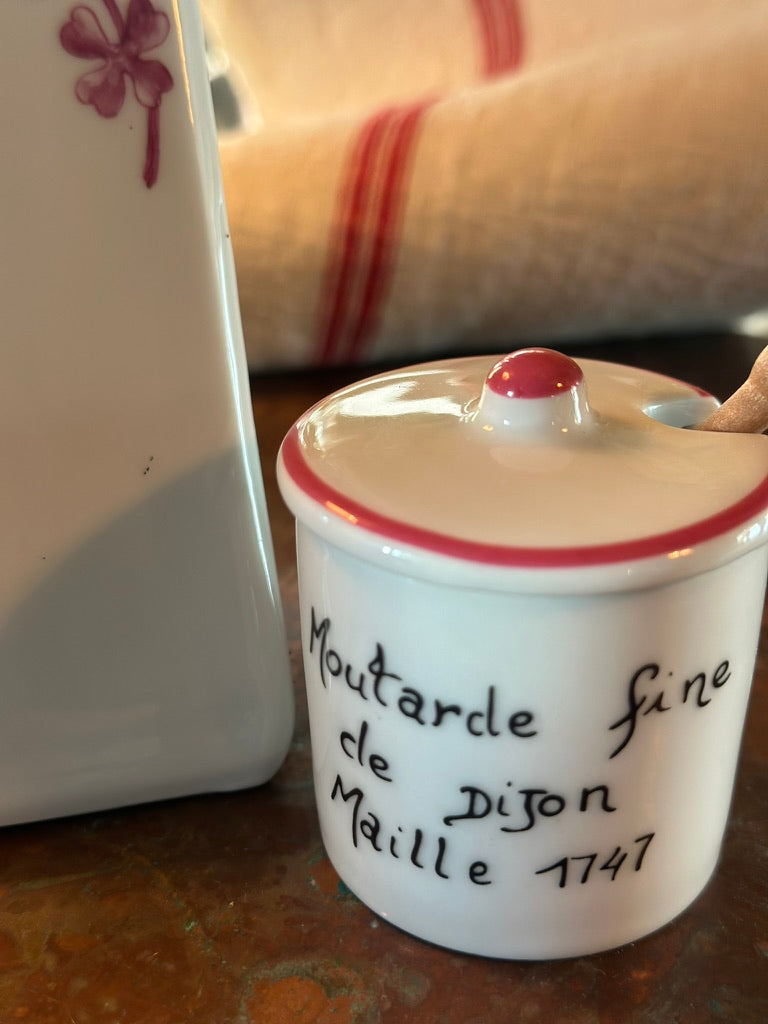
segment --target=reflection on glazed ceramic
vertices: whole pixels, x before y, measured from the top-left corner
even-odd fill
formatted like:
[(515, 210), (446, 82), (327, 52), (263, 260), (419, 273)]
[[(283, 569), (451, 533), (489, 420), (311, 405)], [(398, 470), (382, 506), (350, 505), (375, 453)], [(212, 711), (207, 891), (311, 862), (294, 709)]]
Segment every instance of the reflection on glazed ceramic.
[[(7, 42), (0, 68), (7, 139), (34, 139), (34, 146), (7, 145), (3, 155), (2, 237), (6, 252), (0, 286), (6, 341), (0, 348), (0, 449), (3, 528), (0, 532), (0, 825), (264, 782), (287, 753), (293, 722), (293, 696), (256, 443), (198, 4), (185, 0), (1, 0), (0, 37)], [(146, 122), (146, 166), (141, 177)], [(162, 167), (159, 171), (162, 102)]]
[(717, 404), (688, 385), (649, 373), (533, 349), (502, 359), (454, 360), (373, 377), (326, 399), (300, 419), (283, 444), (278, 470), (283, 495), (296, 516), (304, 661), (319, 819), (328, 854), (347, 886), (375, 911), (405, 930), (441, 945), (482, 955), (527, 959), (583, 955), (634, 941), (670, 921), (699, 895), (715, 869), (726, 822), (753, 670), (768, 560), (766, 438), (713, 436), (669, 426), (663, 412)]

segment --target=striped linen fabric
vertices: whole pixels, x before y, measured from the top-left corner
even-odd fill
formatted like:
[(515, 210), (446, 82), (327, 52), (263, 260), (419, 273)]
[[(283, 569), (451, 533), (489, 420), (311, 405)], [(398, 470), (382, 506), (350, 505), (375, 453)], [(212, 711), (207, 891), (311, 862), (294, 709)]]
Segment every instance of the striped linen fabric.
[(246, 116), (244, 128), (222, 137), (220, 148), (237, 269), (248, 358), (253, 370), (424, 357), (449, 350), (496, 350), (524, 343), (721, 326), (768, 304), (768, 134), (760, 128), (768, 116), (768, 0), (650, 0), (639, 6), (620, 0), (442, 0), (407, 0), (395, 5), (373, 0), (203, 0), (204, 14), (228, 53)]

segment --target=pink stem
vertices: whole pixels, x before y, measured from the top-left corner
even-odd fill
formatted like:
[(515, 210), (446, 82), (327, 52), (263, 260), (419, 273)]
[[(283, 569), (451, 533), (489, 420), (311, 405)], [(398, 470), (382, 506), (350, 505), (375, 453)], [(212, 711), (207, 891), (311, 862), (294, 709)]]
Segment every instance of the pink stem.
[(147, 188), (151, 188), (156, 182), (159, 169), (159, 103), (158, 106), (147, 108), (147, 136), (146, 155), (143, 175)]
[(122, 15), (117, 5), (116, 0), (102, 0), (116, 28), (118, 37), (118, 41), (122, 40), (123, 33), (125, 28), (125, 23)]

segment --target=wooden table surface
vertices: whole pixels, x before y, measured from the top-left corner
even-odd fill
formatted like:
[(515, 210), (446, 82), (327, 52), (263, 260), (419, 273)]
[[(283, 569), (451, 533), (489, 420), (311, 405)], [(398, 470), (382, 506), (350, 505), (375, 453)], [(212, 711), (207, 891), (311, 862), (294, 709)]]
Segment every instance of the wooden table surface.
[[(236, 793), (197, 797), (2, 830), (0, 834), (0, 1021), (39, 1024), (289, 1024), (404, 1024), (417, 1021), (450, 1024), (704, 1024), (720, 1021), (763, 1024), (768, 1021), (768, 624), (764, 617), (761, 646), (731, 817), (719, 869), (707, 890), (685, 914), (655, 935), (614, 952), (561, 962), (524, 964), (459, 955), (423, 943), (379, 920), (346, 889), (324, 855), (316, 820), (300, 650), (292, 521), (277, 492), (273, 465), (278, 444), (295, 417), (324, 394), (361, 375), (360, 371), (338, 370), (253, 379), (253, 403), (288, 631), (297, 705), (297, 726), (290, 754), (276, 777), (264, 787)], [(737, 338), (673, 338), (577, 347), (574, 352), (648, 367), (690, 380), (724, 398), (744, 379), (761, 343)]]

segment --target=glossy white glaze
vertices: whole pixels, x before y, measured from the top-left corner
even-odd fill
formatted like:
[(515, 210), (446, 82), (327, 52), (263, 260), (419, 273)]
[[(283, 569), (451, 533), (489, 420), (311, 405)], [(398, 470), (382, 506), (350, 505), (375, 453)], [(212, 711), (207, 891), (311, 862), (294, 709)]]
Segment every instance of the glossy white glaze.
[[(490, 956), (529, 959), (583, 955), (637, 940), (672, 919), (700, 894), (716, 865), (728, 811), (754, 662), (766, 575), (766, 438), (739, 437), (725, 445), (649, 418), (647, 408), (674, 421), (681, 409), (700, 414), (714, 402), (678, 381), (584, 360), (585, 395), (577, 375), (550, 396), (508, 397), (482, 388), (494, 360), (443, 362), (383, 376), (334, 395), (304, 416), (284, 445), (278, 478), (297, 523), (303, 642), (318, 809), (326, 848), (342, 879), (373, 909), (402, 928), (438, 944)], [(504, 565), (504, 548), (521, 537), (534, 545), (530, 561), (523, 547)], [(487, 536), (497, 542), (496, 560), (471, 557)], [(545, 553), (571, 544), (569, 559), (547, 563)], [(557, 404), (557, 416), (543, 416), (541, 403)], [(658, 539), (674, 535), (681, 545), (672, 549)], [(636, 541), (654, 537), (644, 556)], [(355, 517), (361, 507), (373, 509), (371, 519)]]
[[(396, 372), (351, 386), (314, 408), (296, 427), (303, 462), (328, 490), (404, 526), (413, 524), (455, 540), (520, 548), (587, 547), (600, 544), (621, 544), (674, 531), (724, 511), (766, 481), (766, 439), (761, 436), (726, 435), (680, 430), (648, 415), (645, 408), (668, 409), (681, 402), (689, 409), (694, 390), (682, 383), (648, 372), (583, 359), (590, 430), (572, 423), (573, 403), (567, 395), (548, 399), (505, 398), (484, 393), (484, 380), (494, 360), (475, 358)], [(714, 399), (700, 396), (700, 412), (715, 406)], [(494, 414), (487, 416), (488, 398), (494, 399)], [(509, 418), (498, 410), (508, 404)], [(564, 501), (572, 514), (563, 515)]]
[[(400, 575), (336, 550), (300, 524), (298, 531), (303, 641), (317, 803), (326, 850), (343, 880), (367, 905), (399, 927), (438, 944), (486, 956), (531, 959), (585, 955), (636, 940), (671, 920), (700, 894), (716, 865), (728, 813), (759, 628), (768, 548), (759, 549), (708, 573), (662, 587), (618, 594), (547, 596), (470, 590)], [(622, 751), (610, 756), (629, 734), (629, 722), (611, 729), (628, 714), (630, 681), (645, 664), (659, 666), (637, 678), (635, 731)], [(615, 878), (600, 869), (618, 846), (627, 856)], [(567, 856), (567, 884), (560, 889), (560, 869), (535, 874)], [(471, 799), (477, 818), (445, 824), (445, 818), (468, 811)], [(521, 831), (529, 823), (524, 790), (533, 790), (534, 826)], [(479, 861), (489, 866), (481, 881), (471, 881), (470, 868)], [(587, 795), (587, 811), (579, 810), (586, 790), (606, 785), (607, 812), (599, 790)], [(445, 714), (436, 727), (437, 701), (463, 710)], [(729, 679), (718, 687), (711, 680), (727, 660)], [(410, 859), (417, 828), (423, 835), (416, 866)], [(400, 678), (385, 678), (374, 695), (376, 668)], [(648, 833), (654, 833), (639, 871), (636, 864)], [(699, 682), (684, 690), (700, 671), (706, 676), (699, 707)], [(592, 854), (597, 855), (586, 884), (581, 879)], [(662, 690), (665, 711), (649, 710)], [(434, 870), (443, 838), (442, 874)], [(312, 630), (329, 620), (325, 639)], [(357, 741), (366, 723), (361, 763)], [(359, 685), (362, 673), (365, 698), (348, 684)]]
[[(109, 7), (130, 32), (128, 4), (11, 1), (0, 6), (0, 36), (6, 40), (0, 82), (14, 101), (3, 106), (3, 240), (8, 252), (0, 282), (5, 338), (0, 359), (0, 444), (3, 478), (0, 592), (3, 632), (0, 653), (0, 824), (197, 791), (259, 783), (275, 771), (287, 749), (293, 721), (291, 687), (254, 431), (199, 16), (195, 2), (156, 0), (157, 24), (140, 58), (162, 64), (160, 104), (152, 111), (140, 102), (129, 74), (118, 110), (108, 117), (83, 100), (83, 77), (97, 83), (109, 58), (79, 57), (79, 38), (103, 35), (116, 54), (121, 46)], [(154, 137), (156, 163), (149, 174), (145, 162)], [(139, 94), (146, 103), (152, 75)]]

